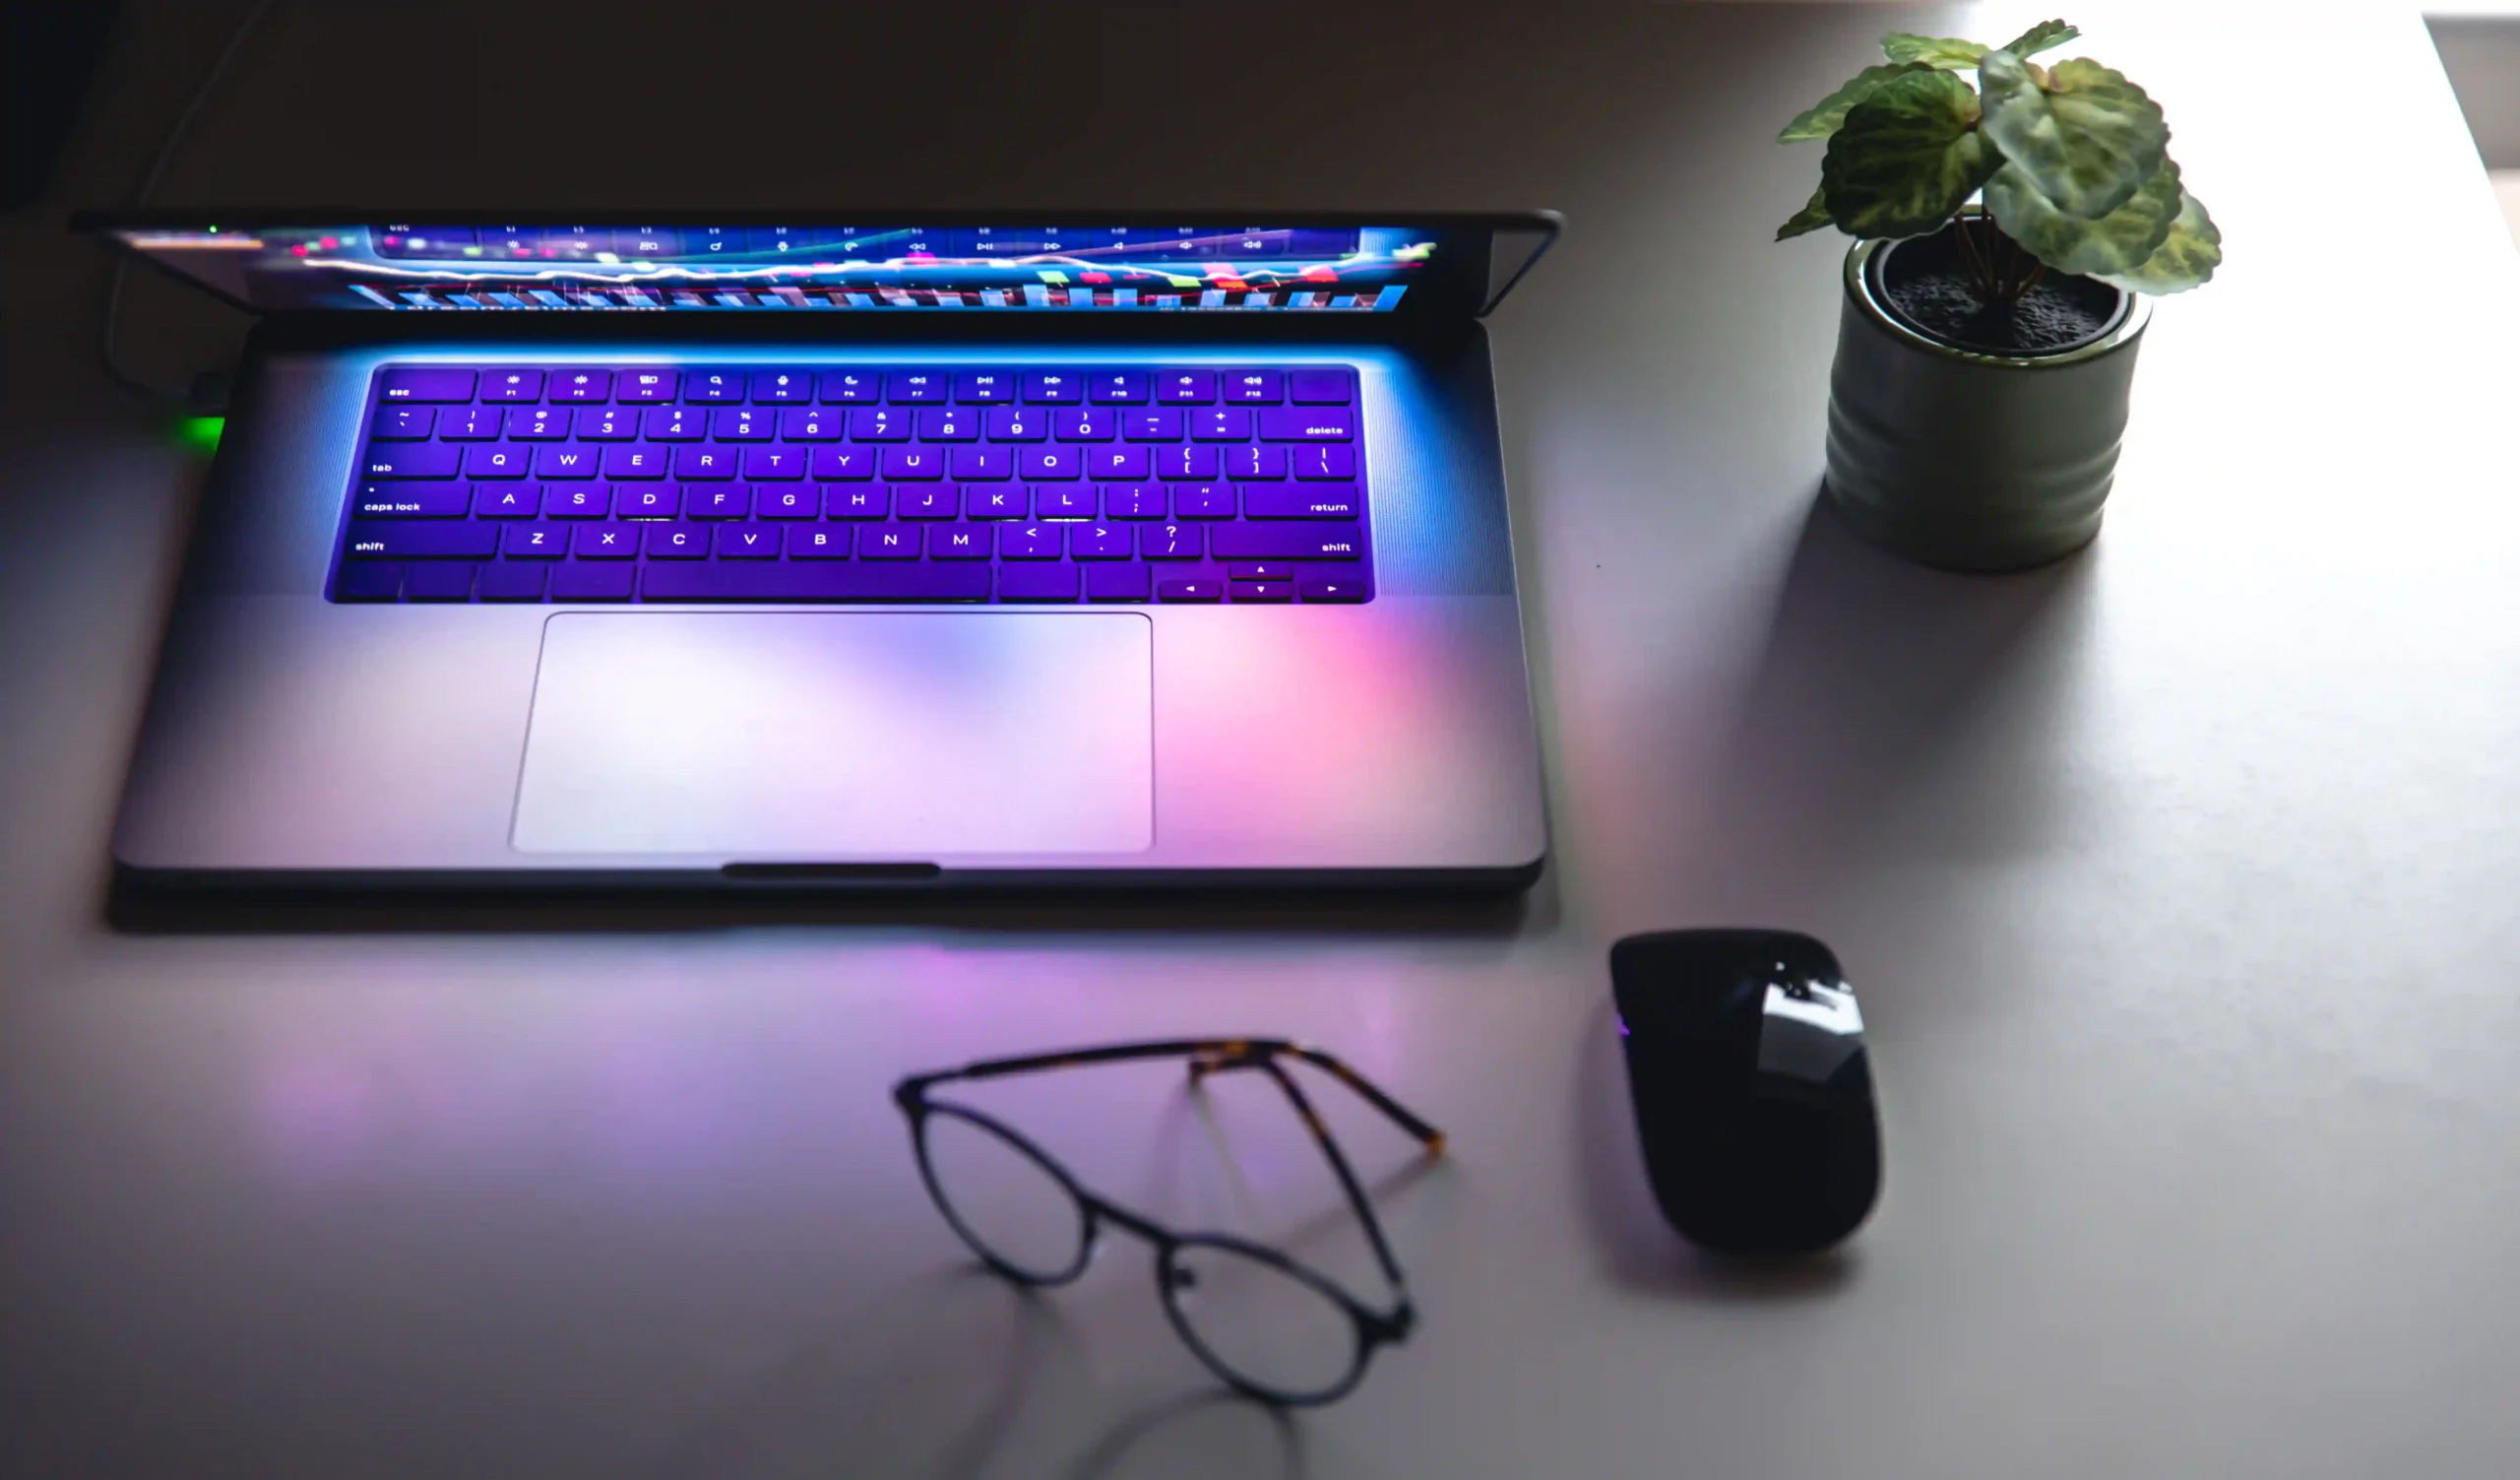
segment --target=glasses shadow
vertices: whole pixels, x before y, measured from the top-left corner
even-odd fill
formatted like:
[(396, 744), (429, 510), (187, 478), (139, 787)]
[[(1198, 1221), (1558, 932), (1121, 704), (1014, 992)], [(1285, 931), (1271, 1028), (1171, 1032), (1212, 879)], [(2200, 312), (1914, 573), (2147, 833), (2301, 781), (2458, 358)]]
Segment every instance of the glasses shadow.
[[(1132, 1472), (1152, 1477), (1201, 1476), (1203, 1480), (1251, 1479), (1301, 1480), (1310, 1473), (1300, 1423), (1290, 1411), (1225, 1390), (1183, 1393), (1149, 1406), (1120, 1421), (1059, 1473), (1061, 1480), (1119, 1480)], [(1264, 1430), (1268, 1439), (1252, 1446), (1213, 1432), (1228, 1417), (1237, 1431), (1255, 1427)]]

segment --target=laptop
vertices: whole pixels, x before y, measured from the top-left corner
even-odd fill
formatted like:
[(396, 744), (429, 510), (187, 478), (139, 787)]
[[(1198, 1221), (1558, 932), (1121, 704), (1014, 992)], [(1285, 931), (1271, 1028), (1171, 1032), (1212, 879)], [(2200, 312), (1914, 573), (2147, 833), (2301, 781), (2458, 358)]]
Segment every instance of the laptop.
[(237, 377), (113, 840), (120, 875), (142, 885), (916, 887), (1270, 885), (1520, 889), (1539, 875), (1546, 835), (1484, 317), (1558, 233), (1554, 215), (1274, 215), (1242, 227), (1108, 212), (1066, 225), (1022, 215), (520, 222), (472, 214), (90, 213), (73, 225), (259, 315)]

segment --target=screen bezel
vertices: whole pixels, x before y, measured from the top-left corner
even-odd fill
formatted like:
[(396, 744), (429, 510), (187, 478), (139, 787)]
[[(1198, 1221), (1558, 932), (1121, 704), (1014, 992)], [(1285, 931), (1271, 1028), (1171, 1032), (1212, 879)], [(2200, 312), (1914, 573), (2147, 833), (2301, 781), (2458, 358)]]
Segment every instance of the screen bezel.
[[(1186, 221), (1267, 222), (1292, 228), (1420, 227), (1445, 234), (1445, 248), (1428, 261), (1428, 275), (1385, 317), (1410, 323), (1483, 318), (1548, 250), (1562, 230), (1563, 218), (1554, 211), (1486, 212), (1218, 210), (1185, 207), (1166, 210), (958, 211), (892, 209), (838, 212), (575, 209), (562, 214), (473, 209), (399, 208), (383, 212), (362, 208), (90, 210), (73, 214), (69, 228), (101, 237), (110, 247), (235, 307), (262, 317), (402, 318), (406, 315), (345, 308), (282, 309), (257, 306), (117, 238), (115, 232), (157, 230), (306, 228), (401, 220), (558, 227), (587, 223), (632, 223), (668, 226), (858, 225), (916, 223), (941, 226), (1066, 225), (1081, 222), (1119, 226), (1162, 225)], [(1180, 316), (1207, 322), (1303, 317), (1352, 321), (1360, 315), (1190, 310)], [(752, 317), (742, 311), (698, 309), (629, 317), (717, 324)], [(989, 310), (990, 320), (1046, 316), (1072, 323), (1084, 316), (1063, 310)], [(1528, 234), (1535, 242), (1520, 260), (1499, 259), (1499, 237)], [(543, 322), (615, 315), (552, 311), (515, 315)], [(1091, 318), (1148, 318), (1160, 315), (1097, 311)], [(914, 316), (875, 310), (864, 317), (884, 320)], [(442, 322), (446, 314), (415, 315)]]

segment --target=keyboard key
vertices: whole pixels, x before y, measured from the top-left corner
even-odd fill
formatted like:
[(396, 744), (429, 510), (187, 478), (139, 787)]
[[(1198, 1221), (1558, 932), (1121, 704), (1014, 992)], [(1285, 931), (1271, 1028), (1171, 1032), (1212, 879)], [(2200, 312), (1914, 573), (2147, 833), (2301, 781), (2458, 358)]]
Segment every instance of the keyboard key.
[(353, 521), (348, 529), (347, 552), (353, 556), (392, 559), (480, 558), (490, 555), (498, 541), (499, 526), (468, 522), (399, 521)]
[(1355, 476), (1355, 459), (1354, 446), (1345, 444), (1324, 444), (1293, 447), (1291, 462), (1295, 479), (1312, 481), (1331, 480), (1354, 480)]
[(502, 553), (512, 560), (532, 560), (556, 559), (566, 554), (570, 546), (572, 531), (569, 527), (544, 524), (524, 524), (505, 528), (499, 539)]
[(845, 419), (841, 413), (817, 407), (800, 407), (781, 411), (779, 418), (779, 432), (783, 440), (794, 442), (820, 442), (837, 440), (843, 435)]
[(818, 489), (800, 484), (763, 484), (751, 489), (753, 510), (758, 518), (774, 520), (809, 520), (816, 517), (821, 499)]
[(1187, 519), (1228, 519), (1234, 516), (1235, 502), (1230, 488), (1221, 483), (1176, 483), (1171, 488), (1175, 517)]
[(1238, 407), (1217, 407), (1193, 413), (1189, 418), (1191, 436), (1194, 440), (1240, 442), (1247, 441), (1251, 438), (1252, 411)]
[(699, 559), (709, 554), (710, 531), (707, 526), (673, 523), (661, 523), (647, 528), (644, 541), (645, 552), (651, 559)]
[(371, 423), (370, 435), (372, 440), (425, 440), (431, 435), (437, 411), (433, 406), (381, 406), (377, 410)]
[(473, 406), (459, 408), (448, 408), (439, 424), (440, 440), (459, 441), (479, 441), (496, 440), (500, 434), (502, 418), (500, 411), (496, 407)]
[(533, 449), (536, 476), (548, 480), (594, 479), (598, 471), (601, 449), (577, 444), (545, 444)]
[(601, 472), (604, 477), (616, 480), (661, 479), (666, 474), (670, 449), (647, 444), (610, 445), (602, 449)]
[(483, 373), (479, 390), (480, 399), (485, 402), (514, 403), (532, 403), (541, 399), (544, 375), (539, 369), (497, 369)]
[(906, 442), (911, 437), (914, 423), (913, 413), (889, 407), (852, 408), (849, 414), (849, 431), (851, 440), (861, 442)]
[(920, 530), (890, 525), (869, 527), (859, 532), (857, 551), (860, 558), (870, 560), (914, 560), (919, 553)]
[(405, 600), (412, 602), (465, 602), (470, 600), (476, 564), (467, 561), (435, 561), (412, 565), (407, 572), (404, 591)]
[(1125, 413), (1122, 418), (1122, 434), (1127, 440), (1141, 442), (1179, 442), (1184, 434), (1184, 414), (1178, 408), (1151, 408)]
[(754, 403), (771, 405), (807, 403), (814, 400), (814, 375), (810, 371), (798, 369), (757, 371), (751, 378), (751, 392)]
[(1243, 515), (1250, 519), (1358, 519), (1362, 510), (1354, 484), (1292, 483), (1247, 485), (1242, 490)]
[(801, 480), (808, 467), (809, 449), (781, 445), (747, 446), (742, 449), (742, 478), (759, 481)]
[(601, 519), (609, 513), (610, 489), (601, 483), (583, 484), (555, 484), (544, 489), (542, 511), (546, 517), (564, 519)]
[(746, 449), (707, 444), (674, 446), (671, 463), (673, 476), (684, 481), (701, 481), (732, 479), (739, 469)]
[(747, 378), (739, 371), (720, 369), (684, 371), (683, 393), (686, 402), (700, 404), (733, 403), (743, 401)]
[(453, 369), (399, 367), (382, 371), (379, 400), (386, 403), (463, 403), (472, 400), (476, 373), (470, 369)]
[(426, 479), (446, 479), (457, 477), (463, 448), (440, 443), (371, 446), (361, 466), (362, 477), (373, 479), (411, 478)]
[(683, 514), (688, 518), (708, 520), (739, 520), (747, 517), (752, 507), (752, 489), (742, 484), (704, 483), (683, 488)]
[(673, 517), (680, 510), (680, 486), (670, 483), (640, 483), (616, 489), (617, 517), (624, 519), (664, 519)]
[(589, 408), (578, 420), (577, 435), (583, 441), (618, 441), (636, 439), (640, 429), (640, 413), (634, 409), (615, 407)]
[(1200, 559), (1204, 541), (1202, 527), (1173, 524), (1145, 526), (1139, 530), (1139, 552), (1145, 559)]
[(464, 469), (467, 476), (476, 479), (504, 479), (525, 477), (530, 470), (532, 448), (502, 444), (486, 444), (465, 448)]
[(964, 511), (967, 518), (977, 520), (1022, 520), (1028, 515), (1026, 490), (1019, 485), (1004, 484), (992, 486), (976, 486), (963, 488)]
[(646, 567), (643, 593), (649, 601), (743, 602), (985, 602), (993, 582), (988, 564), (964, 561), (878, 564), (788, 560), (776, 562), (670, 562)]
[(970, 405), (1001, 404), (1012, 400), (1015, 392), (1015, 377), (1007, 371), (973, 371), (957, 373), (954, 378), (954, 393), (956, 401)]
[(1276, 404), (1283, 398), (1280, 372), (1269, 370), (1229, 370), (1222, 373), (1222, 387), (1225, 401), (1243, 404)]
[(1263, 441), (1348, 442), (1354, 439), (1354, 419), (1353, 408), (1292, 406), (1262, 408), (1258, 414), (1258, 433)]
[(937, 525), (927, 530), (927, 551), (929, 559), (940, 560), (985, 559), (992, 544), (988, 528), (965, 525)]
[(1239, 604), (1281, 604), (1292, 601), (1295, 593), (1293, 583), (1289, 580), (1234, 580), (1229, 582), (1228, 591), (1232, 601)]
[(788, 557), (795, 559), (843, 559), (849, 556), (852, 534), (847, 529), (832, 529), (799, 527), (789, 531), (787, 542)]
[(974, 409), (958, 407), (921, 408), (916, 414), (915, 426), (918, 439), (924, 442), (967, 442), (976, 440), (979, 436), (981, 413)]
[(998, 552), (1002, 558), (1014, 560), (1056, 560), (1062, 552), (1062, 527), (1056, 525), (1036, 523), (1027, 525), (1001, 527), (998, 532)]
[(508, 440), (563, 440), (569, 435), (573, 422), (573, 412), (566, 408), (536, 407), (532, 408), (512, 408), (505, 413), (504, 428)]
[(820, 376), (819, 399), (826, 404), (868, 404), (881, 400), (881, 376), (878, 371), (827, 371)]
[(1149, 398), (1149, 376), (1143, 371), (1104, 371), (1094, 374), (1090, 379), (1090, 397), (1096, 404), (1124, 405), (1145, 403)]
[(654, 441), (695, 441), (703, 438), (706, 429), (704, 416), (692, 408), (676, 407), (654, 407), (644, 414), (644, 433), (647, 439)]
[(1064, 446), (1036, 446), (1023, 449), (1018, 465), (1021, 476), (1028, 481), (1066, 481), (1082, 477), (1082, 459), (1078, 448)]
[(1150, 578), (1148, 565), (1131, 562), (1122, 564), (1098, 564), (1085, 567), (1088, 600), (1109, 602), (1145, 602), (1149, 600)]
[(453, 482), (421, 481), (417, 482), (374, 482), (362, 483), (353, 505), (353, 515), (360, 518), (460, 518), (471, 505), (470, 491), (465, 484)]
[(982, 445), (961, 445), (950, 448), (949, 475), (958, 481), (984, 482), (1005, 480), (1012, 477), (1014, 460), (1012, 450), (1005, 447)]
[(406, 567), (398, 562), (374, 561), (353, 561), (343, 566), (335, 583), (334, 598), (342, 602), (393, 602), (398, 601)]
[(1220, 472), (1222, 448), (1211, 445), (1192, 444), (1157, 448), (1156, 475), (1170, 482), (1203, 482), (1218, 479)]
[(836, 520), (881, 520), (888, 517), (890, 504), (890, 488), (879, 484), (834, 485), (823, 490), (825, 518)]
[(542, 493), (538, 485), (531, 483), (496, 483), (479, 484), (473, 490), (472, 509), (475, 517), (495, 519), (530, 518), (537, 511)]
[(1227, 467), (1226, 476), (1236, 481), (1261, 481), (1282, 480), (1287, 477), (1288, 465), (1287, 450), (1284, 446), (1244, 445), (1225, 449)]
[(1351, 401), (1351, 377), (1346, 369), (1301, 369), (1291, 371), (1288, 376), (1290, 399), (1295, 403), (1307, 405), (1345, 405)]
[(1159, 519), (1165, 517), (1166, 502), (1163, 485), (1147, 483), (1106, 483), (1103, 490), (1103, 513), (1105, 518), (1135, 520)]
[(1161, 373), (1156, 380), (1156, 400), (1166, 405), (1204, 405), (1214, 402), (1216, 395), (1215, 372), (1206, 370), (1177, 370)]
[(1062, 563), (1005, 566), (998, 571), (998, 599), (1003, 602), (1039, 603), (1045, 602), (1075, 602), (1079, 589), (1078, 566)]
[(1086, 456), (1087, 477), (1113, 482), (1142, 482), (1152, 477), (1152, 449), (1142, 446), (1119, 445), (1093, 448)]
[(1033, 490), (1036, 517), (1046, 519), (1091, 519), (1098, 513), (1096, 493), (1093, 488), (1081, 485), (1069, 486), (1049, 485)]
[(666, 369), (630, 369), (619, 372), (615, 385), (616, 400), (626, 404), (655, 404), (672, 401), (679, 386), (680, 372)]
[(821, 446), (813, 449), (809, 461), (810, 476), (818, 480), (867, 480), (874, 474), (875, 449), (855, 446)]
[(1228, 578), (1238, 582), (1246, 581), (1275, 583), (1292, 581), (1294, 574), (1293, 565), (1284, 561), (1234, 562), (1228, 567)]
[(1117, 433), (1117, 415), (1107, 408), (1084, 406), (1053, 412), (1052, 428), (1055, 439), (1064, 442), (1109, 442)]
[(591, 403), (605, 401), (609, 396), (611, 371), (578, 369), (553, 372), (549, 385), (549, 398), (555, 402)]
[(1079, 373), (1068, 371), (1027, 372), (1021, 378), (1023, 400), (1028, 404), (1039, 405), (1072, 404), (1081, 401), (1083, 392), (1083, 378)]
[(482, 602), (538, 602), (542, 598), (548, 573), (546, 567), (536, 562), (500, 560), (482, 566), (478, 575), (477, 594)]
[(776, 425), (775, 413), (747, 406), (729, 406), (717, 408), (710, 417), (713, 439), (720, 441), (768, 441), (772, 436)]
[(946, 449), (930, 445), (895, 445), (882, 447), (879, 468), (881, 476), (888, 481), (914, 481), (937, 480), (943, 478), (947, 457)]
[(897, 405), (932, 405), (946, 403), (950, 394), (951, 378), (942, 371), (892, 371), (887, 378), (888, 400)]
[(1129, 528), (1097, 523), (1071, 525), (1069, 532), (1069, 554), (1079, 560), (1127, 559), (1132, 553), (1132, 540)]
[[(780, 553), (782, 546), (781, 530), (773, 527), (750, 525), (725, 528), (718, 534), (717, 552), (721, 559), (776, 558)], [(845, 532), (832, 532), (845, 536)]]
[[(554, 568), (551, 575), (550, 594), (554, 602), (627, 601), (631, 597), (636, 575), (636, 567), (626, 563), (605, 563), (592, 564), (572, 561)], [(706, 569), (705, 565), (654, 567), (656, 568)]]
[(1214, 603), (1222, 600), (1224, 592), (1222, 583), (1214, 580), (1198, 579), (1168, 579), (1158, 583), (1157, 590), (1160, 600), (1166, 602), (1197, 603)]
[(897, 517), (906, 520), (935, 521), (955, 519), (959, 500), (952, 485), (941, 484), (917, 484), (896, 488)]
[(1365, 588), (1361, 582), (1345, 579), (1313, 579), (1300, 582), (1300, 594), (1306, 603), (1356, 603), (1365, 600)]
[(626, 525), (588, 525), (580, 528), (574, 543), (575, 552), (579, 559), (614, 560), (631, 558), (637, 551), (638, 527)]
[(985, 434), (991, 442), (1033, 442), (1044, 440), (1048, 435), (1049, 424), (1047, 413), (1027, 408), (1011, 407), (995, 407), (988, 410), (985, 419)]
[(1226, 560), (1248, 559), (1356, 559), (1362, 552), (1361, 527), (1353, 523), (1316, 524), (1306, 522), (1259, 524), (1229, 523), (1214, 528), (1211, 545), (1217, 557)]

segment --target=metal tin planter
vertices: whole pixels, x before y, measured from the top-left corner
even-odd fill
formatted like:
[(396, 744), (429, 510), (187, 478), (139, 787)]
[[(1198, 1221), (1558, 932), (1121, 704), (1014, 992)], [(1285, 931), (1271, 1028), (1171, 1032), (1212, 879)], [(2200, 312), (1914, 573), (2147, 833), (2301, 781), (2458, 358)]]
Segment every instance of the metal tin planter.
[(2139, 342), (2151, 315), (2148, 301), (2129, 293), (2116, 319), (2094, 341), (2052, 354), (2014, 356), (1956, 348), (1907, 326), (1891, 312), (1878, 287), (1876, 259), (1894, 243), (1863, 240), (1848, 252), (1840, 336), (1832, 375), (1826, 453), (1828, 492), (1847, 519), (1870, 540), (1921, 563), (1963, 571), (2008, 571), (2048, 563), (2080, 548), (2096, 538), (2117, 461)]

